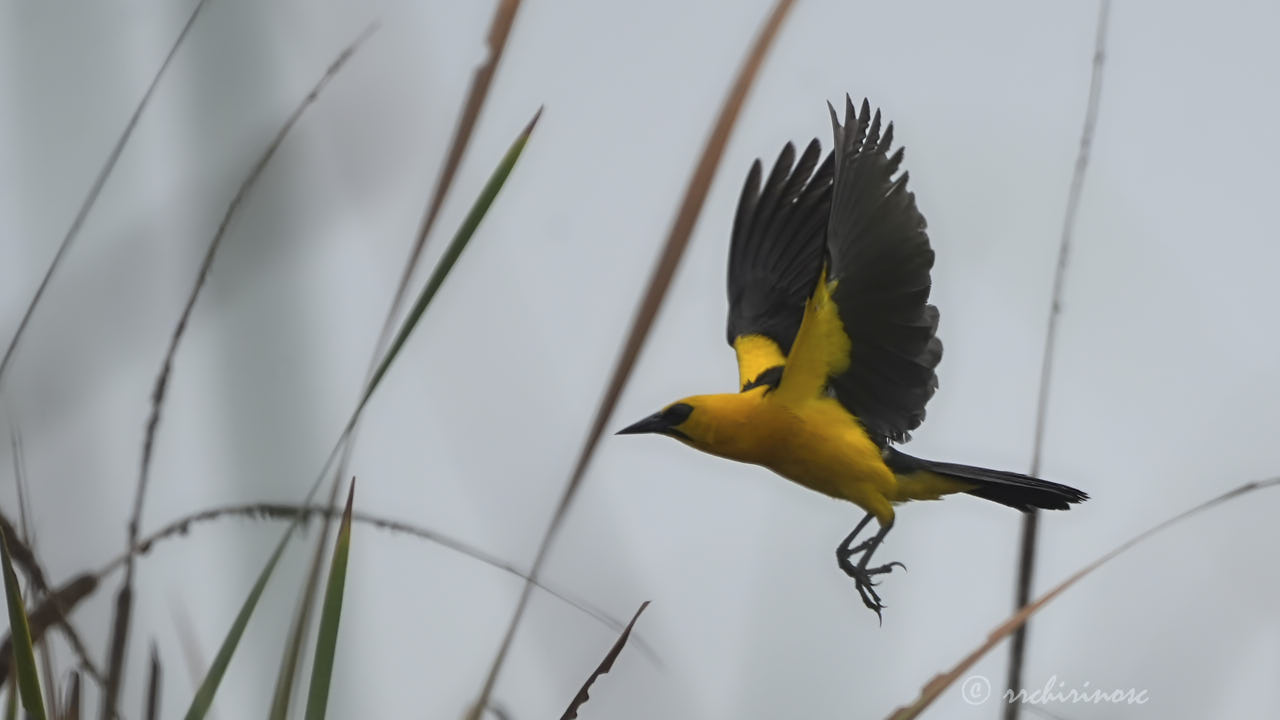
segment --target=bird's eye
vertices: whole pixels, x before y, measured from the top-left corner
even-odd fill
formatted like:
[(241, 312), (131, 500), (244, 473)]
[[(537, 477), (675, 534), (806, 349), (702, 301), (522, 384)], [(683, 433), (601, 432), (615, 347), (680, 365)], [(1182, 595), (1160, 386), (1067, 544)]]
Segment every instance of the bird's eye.
[(663, 413), (664, 419), (672, 426), (678, 425), (687, 420), (693, 410), (692, 406), (686, 403), (677, 403), (668, 407)]

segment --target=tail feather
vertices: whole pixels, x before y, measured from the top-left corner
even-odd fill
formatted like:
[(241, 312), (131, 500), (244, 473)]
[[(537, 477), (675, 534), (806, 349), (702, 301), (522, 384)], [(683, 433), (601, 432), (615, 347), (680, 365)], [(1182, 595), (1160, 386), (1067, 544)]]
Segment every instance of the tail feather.
[(966, 493), (1005, 505), (1024, 512), (1034, 509), (1066, 510), (1071, 505), (1088, 499), (1088, 494), (1072, 487), (1017, 473), (951, 463), (923, 460), (889, 448), (885, 451), (885, 463), (897, 474), (902, 474), (924, 471), (977, 485)]

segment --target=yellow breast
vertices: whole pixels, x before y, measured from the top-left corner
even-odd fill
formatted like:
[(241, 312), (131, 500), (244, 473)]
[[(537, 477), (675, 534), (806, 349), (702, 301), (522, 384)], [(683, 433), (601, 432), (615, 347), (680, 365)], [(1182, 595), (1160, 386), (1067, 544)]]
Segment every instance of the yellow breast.
[(854, 502), (864, 507), (880, 504), (876, 499), (895, 495), (895, 478), (883, 462), (880, 451), (854, 419), (834, 399), (822, 397), (796, 407), (766, 400), (760, 404), (756, 423), (762, 448), (758, 462), (786, 478), (821, 493)]

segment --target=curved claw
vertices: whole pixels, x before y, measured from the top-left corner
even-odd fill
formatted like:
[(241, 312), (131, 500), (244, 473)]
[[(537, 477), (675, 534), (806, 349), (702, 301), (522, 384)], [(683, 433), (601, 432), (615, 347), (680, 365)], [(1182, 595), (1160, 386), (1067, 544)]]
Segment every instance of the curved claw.
[(907, 571), (907, 567), (902, 563), (898, 561), (893, 561), (881, 566), (874, 568), (868, 569), (867, 573), (872, 575), (886, 573), (890, 572), (894, 566), (900, 567), (903, 571)]
[(855, 586), (861, 598), (866, 606), (879, 614), (880, 609), (885, 608), (881, 599), (870, 584), (864, 584), (858, 583)]
[(876, 592), (869, 587), (857, 583), (856, 587), (863, 602), (866, 607), (876, 613), (879, 623), (883, 624), (882, 610), (886, 607)]
[(886, 606), (874, 589), (879, 583), (874, 580), (874, 576), (891, 572), (895, 566), (901, 567), (905, 572), (906, 568), (903, 563), (895, 561), (873, 568), (867, 568), (854, 565), (848, 561), (848, 557), (841, 554), (839, 557), (841, 569), (855, 581), (855, 588), (858, 592), (865, 606), (877, 614), (878, 618), (882, 624), (882, 611)]

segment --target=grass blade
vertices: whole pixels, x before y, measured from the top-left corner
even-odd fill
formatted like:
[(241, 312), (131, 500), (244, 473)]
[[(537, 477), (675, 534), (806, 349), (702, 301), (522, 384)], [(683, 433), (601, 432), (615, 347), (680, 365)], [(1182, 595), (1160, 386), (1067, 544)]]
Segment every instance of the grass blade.
[[(448, 194), (486, 98), (495, 72), (503, 54), (520, 0), (502, 0), (495, 10), (488, 33), (489, 58), (476, 69), (433, 195), (424, 214), (373, 352), (366, 380), (374, 373), (398, 315), (411, 279), (415, 271), (445, 198)], [(283, 718), (286, 714), (309, 616), (315, 601), (319, 575), (330, 530), (327, 517), (316, 540), (315, 552), (300, 599), (299, 609), (277, 680), (272, 709), (271, 718)], [(357, 432), (353, 426), (342, 443), (343, 451), (335, 472), (328, 503), (328, 508), (334, 511), (340, 479), (344, 477)]]
[(408, 288), (409, 283), (445, 198), (448, 194), (488, 93), (491, 83), (501, 59), (521, 0), (501, 0), (492, 18), (487, 39), (489, 57), (476, 70), (435, 189), (424, 215), (390, 308), (378, 344), (379, 350), (385, 345)]
[(16, 681), (15, 686), (20, 694), (24, 711), (37, 720), (46, 720), (46, 715), (39, 682), (29, 626), (20, 591), (19, 582), (11, 562), (6, 535), (0, 531), (0, 562), (2, 566), (11, 632)]
[(321, 528), (307, 577), (299, 594), (299, 605), (291, 621), (291, 631), (282, 655), (273, 693), (272, 704), (267, 716), (269, 720), (286, 720), (293, 694), (299, 664), (302, 654), (306, 631), (309, 625), (323, 560), (323, 551), (327, 542), (329, 526), (326, 521)]
[(0, 528), (8, 542), (11, 561), (26, 574), (33, 585), (42, 592), (48, 592), (48, 586), (45, 574), (37, 561), (33, 550), (22, 541), (22, 533), (0, 510)]
[(186, 720), (199, 720), (205, 717), (211, 707), (214, 696), (259, 599), (288, 542), (298, 525), (297, 520), (288, 527), (256, 581), (227, 634), (209, 670), (197, 691), (185, 716)]
[(1202, 503), (1154, 526), (1128, 540), (1087, 565), (1029, 604), (1024, 606), (991, 632), (986, 641), (951, 669), (937, 675), (924, 686), (918, 699), (910, 705), (897, 708), (889, 720), (910, 720), (917, 717), (953, 683), (1002, 640), (1024, 625), (1030, 617), (1079, 581), (1116, 557), (1153, 536), (1195, 515), (1235, 498), (1268, 488), (1280, 486), (1280, 476), (1269, 479), (1247, 483)]
[[(0, 511), (0, 529), (8, 539), (11, 558), (15, 565), (25, 573), (36, 590), (45, 596), (53, 596), (54, 603), (44, 602), (28, 617), (34, 637), (39, 637), (49, 622), (56, 623), (63, 631), (85, 670), (98, 682), (104, 682), (104, 677), (66, 615), (78, 602), (96, 589), (97, 579), (87, 574), (75, 578), (56, 590), (51, 590), (32, 549), (20, 540), (18, 531)], [(8, 651), (0, 648), (0, 683), (7, 677), (10, 658)], [(86, 582), (93, 583), (88, 587), (82, 586)]]
[(575, 720), (578, 716), (578, 711), (589, 699), (588, 691), (597, 678), (611, 670), (613, 665), (627, 641), (634, 626), (640, 615), (649, 605), (649, 601), (644, 601), (640, 606), (605, 657), (587, 679), (562, 716), (562, 720)]
[[(66, 614), (98, 587), (99, 582), (96, 576), (87, 573), (77, 576), (52, 593), (46, 591), (44, 599), (27, 617), (27, 626), (29, 635), (33, 642), (38, 642), (50, 626), (56, 623), (64, 623)], [(8, 677), (12, 656), (12, 635), (0, 643), (0, 684)], [(4, 538), (9, 539), (7, 531), (3, 531)]]
[[(517, 137), (495, 169), (437, 264), (391, 344), (371, 373), (361, 398), (334, 446), (324, 466), (306, 495), (303, 505), (309, 503), (319, 488), (338, 452), (353, 432), (365, 407), (406, 341), (466, 247), (514, 168), (542, 113), (541, 107)], [(283, 660), (269, 717), (273, 720), (282, 720), (286, 717), (298, 660), (301, 652), (306, 616), (310, 606), (311, 589), (315, 587), (319, 564), (313, 565), (307, 579), (299, 616), (295, 620), (292, 636)]]
[(160, 696), (162, 669), (156, 645), (153, 641), (151, 651), (146, 703), (146, 720), (159, 720)]
[[(1096, 31), (1091, 79), (1079, 149), (1071, 182), (1060, 241), (1040, 374), (1030, 475), (1038, 477), (1040, 470), (1058, 325), (1070, 248), (1099, 110), (1103, 75), (1107, 29), (1110, 11), (1110, 0), (1101, 0)], [(1038, 529), (1039, 511), (1033, 510), (1023, 516), (1015, 591), (1015, 607), (1025, 606), (1031, 598), (1031, 587), (1034, 571)], [(1025, 652), (1026, 628), (1025, 624), (1018, 628), (1011, 643), (1007, 688), (1016, 689), (1022, 687), (1022, 670)], [(1022, 704), (1008, 703), (1004, 711), (1004, 720), (1016, 720)]]
[[(505, 47), (520, 0), (502, 0), (495, 10), (488, 34), (489, 58), (477, 68), (434, 192), (425, 212), (370, 360), (368, 375), (372, 376), (392, 330), (410, 281), (415, 271), (444, 199), (448, 194), (472, 133)], [(282, 719), (286, 715), (310, 613), (315, 601), (318, 580), (330, 529), (327, 516), (317, 537), (313, 558), (302, 593), (288, 644), (281, 662), (270, 717)], [(329, 509), (334, 511), (340, 479), (344, 477), (357, 432), (353, 426), (341, 442), (343, 452), (336, 468), (328, 503)]]
[[(16, 490), (19, 511), (20, 533), (10, 533), (10, 539), (16, 541), (20, 539), (22, 544), (29, 547), (28, 553), (33, 553), (36, 542), (34, 530), (29, 521), (31, 513), (28, 500), (26, 467), (24, 449), (19, 428), (15, 424), (11, 429), (10, 437)], [(14, 551), (16, 561), (17, 557), (15, 546)]]
[(321, 614), (305, 715), (306, 720), (324, 720), (326, 712), (343, 600), (347, 565), (349, 555), (355, 478), (352, 479), (345, 509), (337, 536)]
[(118, 714), (115, 710), (120, 686), (123, 679), (126, 647), (132, 607), (132, 585), (131, 578), (127, 576), (116, 596), (113, 612), (107, 669), (107, 681), (101, 696), (100, 717), (104, 720), (109, 720)]
[(540, 572), (552, 542), (583, 479), (594, 452), (643, 346), (684, 252), (729, 137), (748, 92), (771, 45), (795, 0), (777, 0), (741, 67), (719, 114), (690, 182), (644, 296), (638, 307), (629, 333), (576, 464), (538, 549), (530, 574), (531, 580), (526, 583), (480, 693), (470, 712), (470, 720), (477, 720), (488, 704), (516, 631), (525, 612), (533, 585)]
[(500, 191), (519, 158), (542, 113), (540, 108), (510, 147), (494, 171), (435, 267), (431, 275), (373, 373), (356, 411), (357, 416), (374, 392), (393, 361), (464, 250)]
[(29, 303), (0, 362), (0, 380), (1, 384), (20, 340), (34, 312), (56, 271), (79, 232), (125, 147), (132, 135), (145, 108), (149, 103), (159, 83), (207, 0), (199, 0), (142, 97), (87, 194), (53, 258), (32, 299)]

